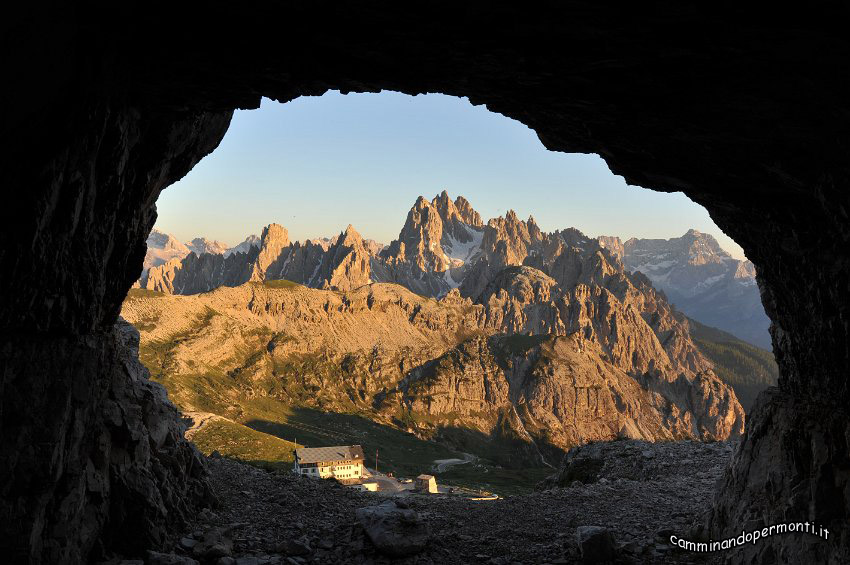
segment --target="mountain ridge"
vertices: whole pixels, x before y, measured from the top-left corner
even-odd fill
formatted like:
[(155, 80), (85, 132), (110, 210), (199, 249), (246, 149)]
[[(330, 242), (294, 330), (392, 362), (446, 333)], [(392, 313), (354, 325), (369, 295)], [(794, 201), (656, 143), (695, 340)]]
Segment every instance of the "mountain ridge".
[[(291, 283), (280, 288), (270, 282), (251, 282), (191, 296), (161, 295), (157, 298), (129, 298), (121, 314), (141, 330), (143, 347), (142, 359), (183, 410), (211, 412), (238, 421), (243, 398), (272, 397), (291, 405), (303, 405), (336, 412), (368, 414), (375, 420), (459, 447), (474, 434), (495, 452), (504, 450), (503, 465), (521, 465), (522, 461), (556, 460), (572, 444), (623, 437), (657, 440), (680, 438), (723, 439), (743, 432), (743, 413), (733, 393), (707, 368), (696, 372), (669, 357), (668, 352), (648, 327), (645, 336), (656, 363), (641, 366), (641, 352), (610, 346), (603, 320), (590, 321), (590, 327), (565, 334), (533, 335), (504, 332), (517, 305), (505, 302), (474, 304), (455, 290), (439, 300), (419, 296), (394, 283), (373, 283), (348, 291), (314, 289)], [(199, 394), (196, 379), (202, 375), (210, 390)]]
[[(467, 451), (475, 447), (509, 465), (554, 463), (572, 444), (623, 437), (662, 440), (679, 438), (726, 439), (743, 433), (744, 412), (732, 388), (722, 381), (692, 338), (686, 318), (672, 307), (644, 273), (628, 271), (616, 252), (574, 228), (545, 233), (531, 217), (522, 221), (513, 211), (484, 223), (463, 196), (452, 200), (445, 191), (433, 199), (417, 198), (397, 238), (386, 247), (369, 246), (352, 225), (333, 238), (293, 243), (284, 227), (272, 223), (247, 253), (191, 255), (150, 270), (147, 292), (164, 291), (165, 296), (128, 298), (123, 314), (142, 331), (146, 361), (185, 410), (211, 412), (238, 421), (240, 410), (256, 397), (326, 411), (363, 414), (368, 419)], [(196, 380), (201, 378), (225, 395), (213, 405), (198, 405)]]

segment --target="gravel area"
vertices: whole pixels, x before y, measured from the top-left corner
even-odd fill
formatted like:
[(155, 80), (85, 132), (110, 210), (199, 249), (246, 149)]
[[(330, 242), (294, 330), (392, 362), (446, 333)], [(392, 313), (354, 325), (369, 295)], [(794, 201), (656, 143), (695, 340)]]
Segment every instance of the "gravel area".
[(394, 559), (378, 551), (354, 513), (356, 509), (396, 499), (378, 494), (358, 492), (331, 482), (297, 477), (288, 473), (268, 472), (225, 458), (209, 458), (211, 481), (220, 503), (216, 508), (202, 511), (193, 527), (179, 535), (170, 556), (150, 554), (145, 563), (207, 563), (253, 565), (280, 563), (299, 565), (310, 563), (395, 563), (428, 564), (483, 563), (492, 565), (573, 563), (583, 560), (578, 530), (586, 526), (600, 526), (609, 532), (616, 563), (715, 563), (723, 556), (700, 556), (674, 548), (669, 543), (670, 534), (686, 536), (710, 506), (718, 479), (731, 456), (733, 444), (721, 443), (678, 442), (653, 444), (639, 441), (620, 441), (591, 445), (571, 451), (560, 474), (531, 494), (494, 501), (472, 501), (441, 495), (418, 495), (399, 499), (399, 504), (416, 512), (431, 535), (425, 548), (416, 555)]

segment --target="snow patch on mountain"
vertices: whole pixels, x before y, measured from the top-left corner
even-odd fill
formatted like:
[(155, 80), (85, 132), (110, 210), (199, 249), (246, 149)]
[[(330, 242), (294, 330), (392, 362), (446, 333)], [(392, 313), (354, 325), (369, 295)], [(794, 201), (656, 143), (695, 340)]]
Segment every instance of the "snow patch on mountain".
[(447, 269), (444, 273), (443, 277), (450, 290), (451, 289), (454, 289), (459, 287), (462, 281), (461, 282), (455, 281), (451, 273), (452, 269)]
[(450, 260), (453, 265), (461, 266), (470, 262), (481, 254), (482, 243), (484, 235), (484, 228), (477, 228), (467, 225), (465, 228), (471, 239), (466, 242), (462, 242), (448, 234), (444, 236), (446, 240), (442, 247), (444, 252)]

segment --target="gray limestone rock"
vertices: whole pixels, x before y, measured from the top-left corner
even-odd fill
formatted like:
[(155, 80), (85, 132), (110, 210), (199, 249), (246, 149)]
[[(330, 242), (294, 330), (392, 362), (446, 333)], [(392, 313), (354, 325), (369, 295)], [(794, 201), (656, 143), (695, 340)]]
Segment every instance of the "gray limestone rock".
[(357, 519), (364, 529), (368, 537), (379, 551), (393, 557), (403, 557), (417, 554), (424, 549), (430, 538), (431, 534), (427, 525), (414, 510), (410, 509), (399, 508), (392, 500), (379, 505), (357, 509), (356, 514)]
[(616, 549), (613, 537), (608, 529), (600, 526), (579, 526), (576, 531), (577, 542), (580, 549), (583, 562), (588, 563), (602, 563), (610, 561), (614, 559)]

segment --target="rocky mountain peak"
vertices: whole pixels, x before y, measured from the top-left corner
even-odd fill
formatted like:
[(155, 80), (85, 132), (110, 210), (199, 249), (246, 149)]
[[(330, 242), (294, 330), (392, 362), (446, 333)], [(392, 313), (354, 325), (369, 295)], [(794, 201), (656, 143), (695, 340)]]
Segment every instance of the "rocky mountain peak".
[(398, 240), (394, 240), (384, 252), (384, 256), (395, 262), (403, 260), (414, 264), (422, 271), (445, 271), (449, 264), (448, 259), (443, 252), (440, 243), (443, 236), (443, 222), (437, 206), (420, 195), (409, 212), (405, 223), (399, 235)]
[[(449, 196), (445, 190), (432, 200), (432, 205), (437, 211), (442, 222), (442, 229), (441, 246), (449, 252), (460, 244), (468, 244), (476, 239), (476, 228), (481, 227), (480, 215), (472, 208), (468, 201), (459, 196), (454, 203)], [(463, 207), (463, 213), (457, 205), (458, 201)]]
[(608, 250), (613, 256), (622, 261), (625, 255), (625, 248), (623, 243), (619, 237), (615, 236), (600, 236), (596, 238), (601, 247)]
[(438, 211), (442, 219), (447, 219), (458, 215), (458, 211), (454, 203), (450, 198), (447, 191), (443, 190), (439, 195), (435, 196), (431, 203)]
[(263, 229), (262, 234), (260, 238), (261, 248), (272, 247), (276, 245), (288, 245), (290, 242), (287, 228), (275, 223), (271, 223)]
[(473, 209), (469, 201), (462, 196), (458, 196), (454, 203), (460, 217), (465, 223), (475, 227), (484, 227), (479, 213)]
[(495, 265), (520, 265), (528, 254), (530, 245), (542, 242), (542, 234), (536, 224), (529, 225), (524, 221), (520, 220), (514, 210), (509, 210), (505, 216), (491, 219), (488, 223), (484, 235), (483, 248)]
[(266, 277), (266, 271), (275, 261), (281, 254), (282, 250), (290, 245), (288, 230), (279, 224), (273, 223), (265, 227), (262, 232), (260, 250), (258, 255), (252, 266), (250, 280), (255, 281), (263, 281)]
[(433, 296), (441, 296), (460, 285), (469, 266), (480, 257), (484, 230), (479, 215), (464, 198), (459, 197), (453, 202), (446, 190), (428, 201), (423, 197), (419, 197), (409, 212), (398, 239), (378, 253), (372, 265), (372, 280), (379, 282), (394, 282), (404, 285), (418, 293)]
[(342, 245), (352, 247), (356, 245), (359, 246), (363, 246), (364, 241), (362, 237), (350, 223), (345, 230), (340, 235), (337, 241), (337, 245)]
[(328, 247), (312, 246), (291, 248), (284, 253), (278, 263), (282, 263), (279, 278), (296, 281), (311, 287), (328, 288), (345, 291), (352, 290), (369, 283), (371, 279), (371, 253), (366, 247), (362, 237), (350, 223)]
[(470, 203), (462, 196), (458, 196), (453, 203), (447, 191), (443, 190), (440, 194), (433, 199), (431, 203), (437, 210), (444, 223), (448, 223), (461, 222), (470, 226), (479, 227), (483, 226), (479, 213), (473, 209)]

